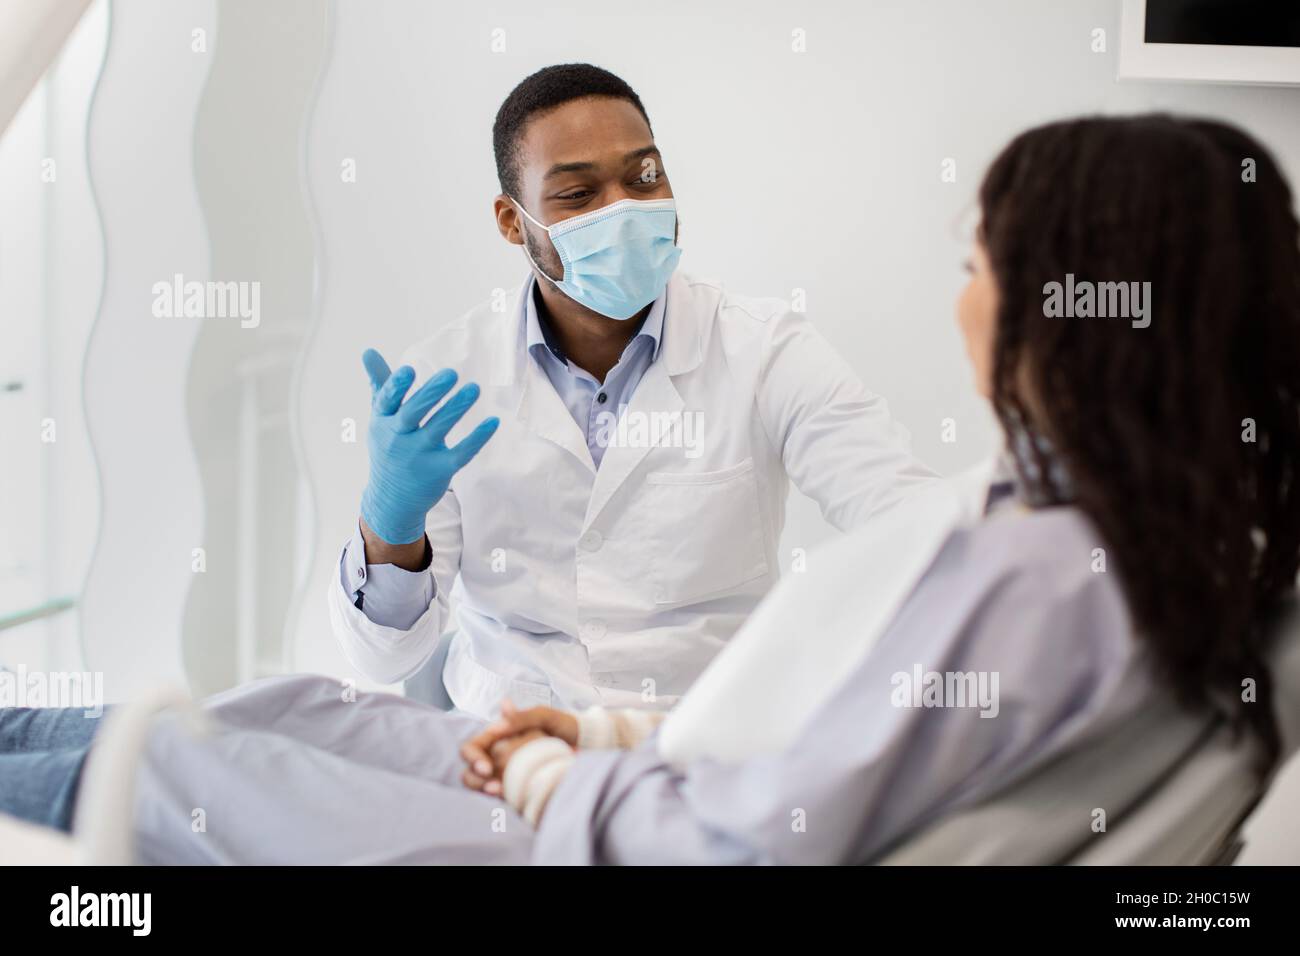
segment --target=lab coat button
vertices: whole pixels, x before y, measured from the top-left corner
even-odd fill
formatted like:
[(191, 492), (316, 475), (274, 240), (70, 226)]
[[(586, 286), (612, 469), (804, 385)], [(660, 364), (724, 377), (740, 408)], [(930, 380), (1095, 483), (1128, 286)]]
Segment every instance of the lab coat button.
[(593, 619), (584, 623), (582, 627), (582, 637), (587, 640), (596, 640), (602, 638), (606, 633), (606, 626), (604, 621), (599, 619)]
[(603, 537), (599, 531), (592, 529), (586, 532), (580, 537), (579, 542), (580, 546), (585, 550), (589, 552), (594, 552), (599, 550), (603, 543)]

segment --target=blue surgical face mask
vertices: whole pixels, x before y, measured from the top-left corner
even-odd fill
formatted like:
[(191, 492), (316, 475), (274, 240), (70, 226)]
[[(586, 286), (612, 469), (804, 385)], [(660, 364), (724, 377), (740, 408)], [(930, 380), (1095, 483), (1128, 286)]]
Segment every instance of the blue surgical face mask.
[(525, 244), (525, 252), (533, 266), (573, 300), (602, 315), (621, 320), (630, 318), (662, 293), (682, 253), (675, 243), (676, 215), (674, 199), (648, 200), (624, 199), (588, 213), (547, 226), (532, 217), (517, 200), (512, 199), (526, 218), (547, 232), (565, 270), (562, 278), (551, 277), (534, 261)]

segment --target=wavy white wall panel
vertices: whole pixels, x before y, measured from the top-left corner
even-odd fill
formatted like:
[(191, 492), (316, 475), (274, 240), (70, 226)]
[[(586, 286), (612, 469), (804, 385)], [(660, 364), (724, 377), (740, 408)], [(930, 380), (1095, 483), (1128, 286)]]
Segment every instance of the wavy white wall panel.
[(198, 113), (195, 141), (196, 180), (209, 237), (213, 279), (259, 283), (259, 322), (209, 321), (200, 329), (188, 380), (190, 432), (202, 479), (208, 573), (193, 576), (184, 625), (185, 661), (196, 690), (213, 691), (285, 668), (284, 626), (302, 569), (294, 565), (313, 529), (302, 525), (298, 499), (305, 485), (295, 457), (290, 418), (295, 366), (310, 330), (316, 242), (303, 204), (301, 134), (323, 55), (327, 8), (317, 0), (220, 0), (220, 39)]
[[(86, 352), (98, 309), (103, 278), (104, 253), (99, 216), (91, 184), (87, 148), (90, 109), (105, 58), (109, 25), (109, 3), (104, 0), (93, 4), (72, 33), (50, 73), (48, 85), (49, 106), (48, 149), (58, 168), (57, 187), (49, 190), (45, 325), (50, 390), (46, 412), (59, 423), (59, 440), (49, 447), (48, 499), (54, 503), (45, 519), (49, 540), (47, 577), (51, 594), (79, 597), (94, 549), (99, 512), (99, 486), (86, 421), (82, 384)], [(81, 668), (80, 608), (76, 614), (50, 620), (51, 638), (77, 638), (60, 669)]]
[[(180, 634), (183, 607), (192, 577), (192, 549), (203, 547), (200, 488), (186, 423), (186, 376), (200, 319), (154, 317), (152, 285), (178, 274), (201, 280), (208, 277), (208, 250), (193, 178), (192, 137), (196, 112), (217, 38), (213, 0), (131, 0), (113, 4), (108, 55), (92, 110), (89, 145), (92, 180), (103, 223), (106, 252), (103, 298), (84, 367), (87, 419), (100, 475), (102, 510), (97, 546), (83, 597), (83, 628), (87, 667), (105, 672), (106, 696), (117, 700), (164, 681), (184, 682)], [(206, 52), (193, 51), (195, 30), (206, 31)]]

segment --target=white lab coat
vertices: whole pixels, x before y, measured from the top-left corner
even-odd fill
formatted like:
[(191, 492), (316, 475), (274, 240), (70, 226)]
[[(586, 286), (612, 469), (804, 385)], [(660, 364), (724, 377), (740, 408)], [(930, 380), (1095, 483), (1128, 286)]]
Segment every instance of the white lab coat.
[[(672, 707), (779, 577), (778, 547), (790, 479), (819, 505), (826, 519), (841, 530), (854, 527), (934, 477), (910, 455), (907, 435), (808, 321), (782, 301), (732, 296), (717, 284), (676, 274), (669, 282), (662, 345), (623, 413), (628, 422), (627, 441), (609, 446), (597, 471), (582, 432), (525, 345), (525, 284), (499, 308), (484, 304), (405, 353), (418, 383), (443, 366), (482, 386), (482, 397), (449, 442), (487, 415), (500, 416), (501, 428), (427, 517), (436, 597), (409, 631), (377, 625), (356, 608), (335, 569), (327, 595), (333, 626), (347, 659), (373, 679), (392, 683), (411, 675), (430, 657), (443, 630), (453, 630), (443, 681), (457, 707), (484, 718), (494, 714), (503, 698), (529, 705)], [(682, 447), (687, 413), (703, 426), (696, 449)]]

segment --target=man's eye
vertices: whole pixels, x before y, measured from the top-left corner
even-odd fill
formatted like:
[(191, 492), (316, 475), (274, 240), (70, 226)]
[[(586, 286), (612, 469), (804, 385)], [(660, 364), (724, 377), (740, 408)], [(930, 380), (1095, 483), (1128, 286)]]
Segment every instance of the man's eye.
[(556, 197), (556, 198), (563, 201), (568, 201), (585, 198), (590, 195), (590, 192), (586, 190), (581, 190), (571, 193), (562, 194)]

